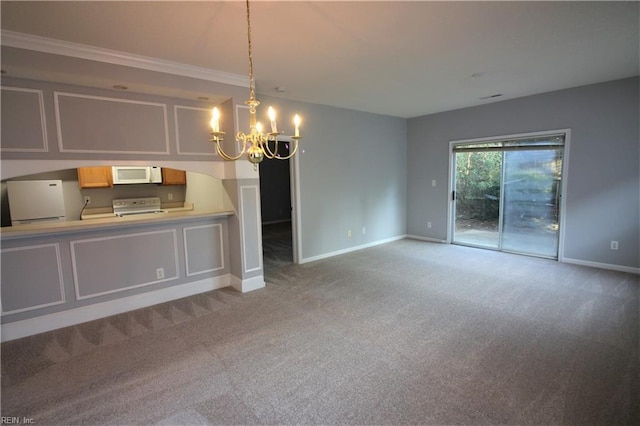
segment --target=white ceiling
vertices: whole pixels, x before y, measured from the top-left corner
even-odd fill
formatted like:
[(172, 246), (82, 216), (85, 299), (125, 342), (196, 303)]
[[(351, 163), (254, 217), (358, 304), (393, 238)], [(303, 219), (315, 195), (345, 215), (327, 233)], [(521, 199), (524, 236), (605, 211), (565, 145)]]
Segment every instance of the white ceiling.
[[(635, 1), (619, 2), (515, 2), (284, 1), (253, 1), (251, 7), (254, 67), (258, 93), (321, 104), (401, 117), (411, 117), (555, 90), (640, 75), (639, 3)], [(241, 1), (126, 1), (122, 2), (66, 1), (27, 2), (1, 0), (1, 30), (30, 34), (244, 76), (248, 75), (245, 3)], [(1, 65), (7, 76), (64, 80), (62, 67), (53, 72), (47, 61), (15, 63), (10, 49), (4, 49)], [(110, 77), (136, 90), (135, 83), (122, 74)], [(281, 94), (274, 89), (280, 85), (287, 91)], [(83, 83), (96, 84), (86, 75)], [(503, 94), (498, 98), (480, 99), (496, 94)], [(75, 63), (68, 59), (70, 74)], [(189, 96), (195, 95), (193, 88), (188, 88)]]

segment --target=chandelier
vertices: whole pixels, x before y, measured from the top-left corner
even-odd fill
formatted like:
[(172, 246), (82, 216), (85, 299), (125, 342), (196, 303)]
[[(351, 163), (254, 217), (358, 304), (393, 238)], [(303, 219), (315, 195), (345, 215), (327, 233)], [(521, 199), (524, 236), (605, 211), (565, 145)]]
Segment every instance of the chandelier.
[[(246, 153), (248, 161), (254, 165), (254, 170), (257, 170), (257, 166), (264, 158), (285, 160), (291, 158), (296, 153), (300, 136), (299, 128), (301, 120), (298, 114), (294, 116), (294, 136), (289, 136), (293, 146), (289, 147), (288, 141), (277, 140), (282, 133), (278, 131), (277, 127), (275, 110), (271, 107), (267, 108), (271, 131), (265, 133), (260, 122), (256, 119), (256, 108), (260, 103), (255, 97), (255, 84), (253, 70), (250, 15), (249, 0), (246, 0), (246, 8), (248, 43), (249, 73), (250, 86), (249, 99), (244, 103), (249, 107), (250, 117), (250, 130), (249, 134), (239, 131), (236, 136), (236, 140), (242, 147), (240, 152), (235, 155), (229, 155), (222, 149), (222, 143), (225, 132), (221, 131), (219, 124), (220, 114), (217, 108), (213, 107), (211, 122), (211, 142), (215, 143), (217, 154), (225, 160), (232, 161), (237, 160)], [(285, 155), (278, 154), (278, 147), (283, 141), (289, 150)]]

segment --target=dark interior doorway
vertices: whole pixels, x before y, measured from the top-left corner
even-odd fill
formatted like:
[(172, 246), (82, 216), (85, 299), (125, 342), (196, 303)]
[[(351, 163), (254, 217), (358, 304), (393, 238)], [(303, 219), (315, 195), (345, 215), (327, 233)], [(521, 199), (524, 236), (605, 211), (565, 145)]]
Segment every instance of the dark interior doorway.
[[(265, 159), (260, 164), (260, 190), (262, 225), (263, 257), (265, 264), (280, 264), (293, 262), (292, 236), (292, 212), (291, 189), (290, 160)], [(283, 149), (285, 145), (280, 145), (279, 150)], [(287, 155), (283, 151), (282, 155)]]

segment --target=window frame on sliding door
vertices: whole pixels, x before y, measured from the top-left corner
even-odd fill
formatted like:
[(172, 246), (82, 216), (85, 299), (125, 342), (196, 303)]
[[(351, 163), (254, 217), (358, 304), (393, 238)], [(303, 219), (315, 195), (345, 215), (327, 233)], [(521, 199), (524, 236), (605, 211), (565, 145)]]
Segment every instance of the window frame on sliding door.
[(453, 219), (454, 206), (455, 201), (452, 196), (454, 189), (456, 168), (455, 170), (455, 152), (454, 148), (459, 145), (479, 144), (517, 139), (530, 139), (554, 136), (560, 135), (564, 135), (564, 141), (561, 170), (562, 175), (560, 193), (558, 247), (558, 254), (557, 259), (562, 262), (564, 258), (564, 244), (566, 224), (566, 192), (567, 183), (570, 147), (571, 131), (570, 127), (563, 129), (558, 129), (524, 133), (500, 135), (469, 139), (449, 140), (449, 167), (447, 217), (447, 237), (446, 242), (450, 244), (453, 243), (453, 239), (455, 222)]

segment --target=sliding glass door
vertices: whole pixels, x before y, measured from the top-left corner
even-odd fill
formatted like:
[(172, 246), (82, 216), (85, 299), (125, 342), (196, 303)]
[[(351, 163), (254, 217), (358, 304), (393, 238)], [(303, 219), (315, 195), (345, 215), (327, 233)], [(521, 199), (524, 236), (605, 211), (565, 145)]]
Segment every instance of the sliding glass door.
[(562, 148), (548, 148), (546, 149), (504, 152), (503, 209), (502, 250), (533, 254), (546, 257), (557, 258), (559, 219), (560, 188), (562, 153)]
[(452, 201), (453, 243), (552, 258), (558, 258), (560, 199), (564, 135), (551, 135), (546, 137), (467, 143), (457, 143), (453, 145), (453, 158), (454, 168)]
[(502, 153), (495, 151), (479, 151), (463, 150), (455, 152), (456, 172), (454, 197), (455, 203), (454, 242), (464, 244), (498, 249), (500, 242), (499, 224), (500, 212), (500, 203), (502, 159)]

